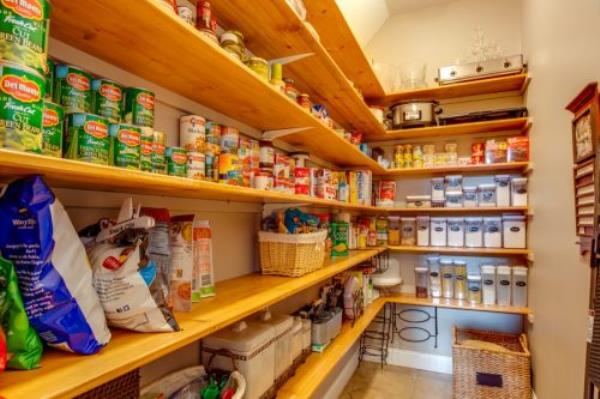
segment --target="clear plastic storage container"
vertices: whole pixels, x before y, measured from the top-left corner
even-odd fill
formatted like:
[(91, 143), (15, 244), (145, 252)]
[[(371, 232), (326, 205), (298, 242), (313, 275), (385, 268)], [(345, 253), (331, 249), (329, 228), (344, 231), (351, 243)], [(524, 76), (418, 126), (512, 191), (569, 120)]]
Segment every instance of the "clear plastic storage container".
[(440, 267), (442, 278), (442, 298), (452, 299), (454, 296), (454, 264), (452, 260), (441, 259), (440, 262)]
[(445, 176), (446, 190), (446, 192), (457, 191), (462, 192), (463, 188), (462, 186), (463, 180), (463, 176), (461, 175), (447, 175), (449, 176)]
[(389, 222), (388, 227), (388, 245), (400, 245), (401, 228), (400, 225), (400, 216), (389, 216), (388, 218)]
[(497, 297), (497, 304), (501, 306), (511, 306), (511, 288), (512, 284), (511, 275), (511, 268), (508, 266), (498, 266), (496, 272), (497, 270), (497, 287), (496, 291)]
[(427, 263), (429, 270), (429, 292), (432, 298), (437, 298), (441, 297), (442, 286), (441, 279), (440, 266), (440, 262), (439, 257), (435, 256), (428, 256), (427, 259)]
[(496, 194), (496, 184), (481, 184), (478, 186), (479, 198), (479, 207), (497, 207)]
[(508, 175), (497, 175), (493, 178), (496, 185), (496, 202), (498, 207), (506, 207), (510, 206), (510, 185), (511, 177)]
[(447, 243), (447, 219), (442, 217), (430, 217), (430, 236), (431, 246), (446, 247)]
[(521, 266), (516, 266), (512, 268), (512, 305), (519, 307), (526, 307), (528, 303), (528, 268)]
[(428, 289), (428, 279), (429, 269), (426, 267), (415, 267), (415, 276), (416, 298), (426, 298), (429, 296)]
[(426, 247), (430, 245), (430, 216), (417, 216), (416, 220), (417, 238), (417, 246)]
[(463, 192), (461, 191), (446, 191), (445, 196), (446, 200), (445, 201), (445, 206), (449, 208), (459, 208), (463, 207)]
[(498, 217), (483, 217), (483, 239), (485, 248), (502, 248), (502, 218)]
[(505, 215), (502, 217), (503, 229), (503, 244), (504, 248), (521, 249), (526, 248), (526, 217), (522, 215)]
[(482, 298), (483, 304), (488, 305), (494, 305), (496, 302), (496, 267), (492, 265), (482, 265), (480, 269), (482, 278)]
[(480, 217), (469, 217), (465, 219), (465, 247), (470, 248), (479, 248), (483, 247), (483, 219)]
[(444, 178), (441, 177), (437, 178), (437, 177), (431, 179), (431, 200), (434, 201), (443, 201), (445, 200), (444, 189)]
[(401, 245), (408, 246), (412, 246), (416, 245), (416, 217), (402, 217), (401, 220)]
[(463, 189), (463, 206), (469, 208), (478, 207), (478, 190), (476, 186), (464, 186)]
[(467, 278), (468, 284), (468, 300), (470, 304), (480, 304), (482, 301), (482, 286), (481, 288), (482, 279), (481, 275), (475, 274), (469, 274)]
[(528, 202), (528, 179), (523, 177), (520, 177), (511, 179), (511, 206), (527, 206)]
[(454, 261), (454, 273), (455, 277), (454, 292), (454, 298), (459, 300), (463, 300), (467, 299), (467, 265), (465, 261), (456, 260), (458, 261)]
[(452, 217), (447, 219), (447, 243), (448, 247), (464, 247), (464, 218)]
[(406, 206), (409, 208), (418, 208), (431, 207), (431, 195), (412, 195), (410, 196), (406, 196)]

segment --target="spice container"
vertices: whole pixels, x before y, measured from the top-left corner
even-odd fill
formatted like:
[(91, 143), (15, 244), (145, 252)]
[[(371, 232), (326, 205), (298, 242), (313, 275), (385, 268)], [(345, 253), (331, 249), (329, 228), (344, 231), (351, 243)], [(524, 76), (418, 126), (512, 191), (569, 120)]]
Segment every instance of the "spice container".
[(504, 248), (509, 248), (522, 249), (526, 248), (526, 217), (522, 215), (503, 215), (502, 219), (503, 227), (503, 240)]
[(447, 231), (448, 241), (447, 245), (450, 247), (464, 247), (464, 218), (453, 217), (447, 219)]
[(431, 200), (434, 201), (445, 201), (444, 178), (439, 177), (441, 178), (432, 178), (431, 181)]
[(502, 248), (502, 218), (498, 217), (483, 217), (483, 242), (485, 248)]
[(181, 147), (188, 151), (202, 151), (206, 137), (205, 126), (206, 121), (203, 117), (195, 115), (188, 115), (180, 117), (180, 126), (179, 130), (180, 144)]
[(447, 192), (458, 191), (462, 191), (462, 187), (463, 177), (462, 175), (447, 175), (449, 176), (445, 176), (446, 190)]
[(496, 272), (497, 270), (497, 287), (496, 291), (497, 295), (497, 304), (500, 306), (511, 306), (511, 268), (508, 266), (498, 266)]
[(477, 187), (475, 186), (464, 186), (463, 189), (463, 206), (469, 208), (478, 207), (478, 198)]
[(431, 246), (436, 246), (445, 247), (447, 244), (447, 219), (442, 217), (431, 217), (430, 220), (430, 236)]
[(496, 206), (501, 207), (506, 207), (510, 206), (510, 181), (511, 179), (509, 175), (497, 175), (493, 178), (496, 185)]
[(431, 195), (412, 195), (410, 196), (406, 196), (406, 204), (408, 208), (424, 208), (431, 207)]
[(416, 216), (417, 242), (417, 246), (426, 247), (430, 245), (430, 216)]
[(410, 246), (414, 246), (416, 243), (416, 217), (402, 217), (401, 220), (402, 231), (401, 234), (401, 245)]
[(291, 367), (293, 359), (291, 350), (292, 340), (292, 329), (294, 322), (292, 316), (276, 314), (274, 315), (268, 310), (261, 313), (257, 318), (257, 322), (269, 326), (274, 330), (275, 338), (274, 346), (275, 352), (275, 362), (274, 366), (275, 372), (275, 379), (277, 379), (283, 375), (283, 373)]
[(497, 207), (496, 194), (496, 184), (481, 184), (478, 186), (479, 194), (479, 207)]
[(445, 206), (449, 208), (459, 208), (463, 207), (463, 195), (462, 191), (446, 191), (445, 196)]
[(468, 300), (470, 304), (480, 304), (482, 301), (482, 291), (481, 282), (482, 278), (481, 275), (473, 274), (469, 274), (467, 278), (468, 288)]
[(494, 305), (496, 302), (496, 267), (492, 265), (482, 265), (480, 269), (482, 278), (482, 300), (483, 304), (488, 305)]
[(389, 223), (388, 234), (388, 245), (400, 245), (401, 240), (400, 239), (400, 233), (401, 229), (400, 224), (400, 217), (396, 216), (388, 216)]
[(243, 63), (249, 68), (253, 71), (263, 80), (267, 82), (269, 81), (269, 66), (267, 60), (259, 57), (250, 57)]
[(526, 307), (528, 302), (527, 290), (528, 278), (528, 268), (521, 266), (514, 266), (512, 269), (512, 305), (518, 307)]
[(441, 297), (442, 290), (442, 286), (440, 268), (439, 257), (435, 256), (430, 256), (426, 258), (429, 270), (429, 289), (431, 297), (436, 298)]
[(428, 277), (429, 269), (426, 267), (415, 267), (415, 275), (416, 297), (419, 298), (428, 298)]
[(528, 180), (527, 178), (520, 177), (518, 178), (513, 178), (511, 181), (511, 206), (527, 206), (528, 202), (527, 184)]
[(470, 248), (479, 248), (483, 247), (483, 219), (480, 217), (469, 217), (465, 219), (465, 247)]
[(441, 259), (440, 262), (441, 277), (442, 289), (442, 297), (448, 299), (452, 299), (454, 296), (454, 265), (452, 260)]
[(454, 277), (455, 281), (454, 288), (454, 298), (459, 300), (463, 300), (467, 299), (467, 266), (465, 261), (460, 261), (456, 260), (458, 261), (454, 261)]

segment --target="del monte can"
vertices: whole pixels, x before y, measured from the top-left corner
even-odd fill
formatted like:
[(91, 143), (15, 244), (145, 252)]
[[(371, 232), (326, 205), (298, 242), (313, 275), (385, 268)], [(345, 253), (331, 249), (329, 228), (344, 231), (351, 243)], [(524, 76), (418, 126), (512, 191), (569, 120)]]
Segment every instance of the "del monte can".
[(116, 166), (128, 169), (134, 169), (136, 170), (140, 168), (140, 149), (141, 137), (143, 133), (143, 127), (139, 127), (127, 124), (112, 124), (110, 127), (110, 135), (113, 142), (113, 164)]
[(109, 163), (110, 142), (109, 135), (109, 123), (107, 119), (96, 115), (84, 113), (74, 113), (68, 115), (66, 123), (67, 124), (65, 141), (66, 153), (67, 158), (74, 159), (97, 164), (108, 165)]
[(92, 109), (95, 114), (106, 117), (111, 123), (119, 123), (121, 120), (123, 94), (121, 86), (115, 82), (105, 79), (96, 79), (92, 81)]
[(13, 63), (0, 61), (0, 146), (16, 150), (40, 153), (42, 148), (42, 137), (43, 99), (45, 92), (45, 84), (44, 77), (35, 70), (17, 65)]
[(91, 85), (92, 77), (89, 73), (77, 67), (66, 65), (57, 65), (55, 69), (55, 78), (54, 101), (64, 107), (66, 113), (87, 113), (92, 111), (91, 101), (92, 101)]
[(152, 91), (140, 88), (127, 88), (125, 91), (124, 122), (140, 126), (154, 127), (155, 95)]
[(49, 101), (44, 101), (43, 122), (43, 129), (42, 152), (43, 154), (56, 157), (62, 157), (63, 126), (64, 124), (64, 113), (63, 108), (59, 105)]
[(49, 19), (51, 8), (48, 0), (0, 0), (0, 58), (6, 60), (35, 69), (43, 74), (47, 72), (47, 56)]

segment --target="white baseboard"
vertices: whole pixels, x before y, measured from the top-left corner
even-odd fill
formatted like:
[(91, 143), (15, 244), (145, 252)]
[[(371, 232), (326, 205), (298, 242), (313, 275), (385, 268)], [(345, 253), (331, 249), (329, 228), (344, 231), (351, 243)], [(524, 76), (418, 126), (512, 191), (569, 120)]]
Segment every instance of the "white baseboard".
[[(389, 348), (387, 363), (393, 365), (430, 371), (448, 374), (452, 374), (452, 357), (399, 349), (395, 348)], [(379, 358), (366, 356), (364, 360), (374, 362), (379, 362)]]
[(535, 393), (536, 392), (532, 390), (532, 399), (538, 399)]

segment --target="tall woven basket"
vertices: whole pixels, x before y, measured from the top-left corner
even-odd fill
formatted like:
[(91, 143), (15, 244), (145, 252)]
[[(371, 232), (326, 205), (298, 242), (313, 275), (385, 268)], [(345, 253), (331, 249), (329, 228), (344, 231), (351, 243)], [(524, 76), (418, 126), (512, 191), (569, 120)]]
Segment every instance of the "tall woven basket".
[[(453, 387), (454, 399), (531, 399), (531, 387), (530, 354), (525, 334), (516, 335), (465, 329), (453, 327), (453, 362), (454, 382)], [(486, 344), (486, 343), (500, 345), (504, 350)]]
[(278, 275), (292, 277), (298, 277), (317, 270), (323, 266), (325, 255), (325, 242), (327, 235), (327, 231), (324, 230), (313, 233), (301, 234), (283, 234), (267, 232), (259, 232), (259, 240), (260, 260), (262, 273), (268, 275)]

